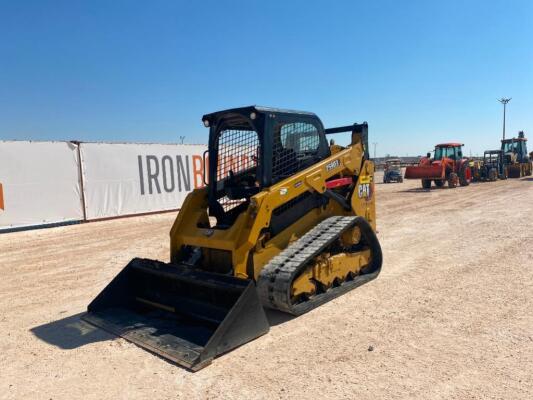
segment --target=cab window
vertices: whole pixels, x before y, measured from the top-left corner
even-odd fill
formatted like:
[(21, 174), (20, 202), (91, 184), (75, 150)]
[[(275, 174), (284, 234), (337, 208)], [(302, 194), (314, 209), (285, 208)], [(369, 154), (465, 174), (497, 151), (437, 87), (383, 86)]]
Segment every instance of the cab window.
[(290, 149), (297, 153), (317, 153), (319, 146), (319, 136), (317, 128), (313, 124), (298, 122), (296, 123), (289, 123), (281, 126), (280, 133), (281, 144), (284, 149)]
[(460, 158), (462, 158), (462, 152), (461, 150), (456, 148), (457, 147), (437, 147), (435, 150), (435, 157), (434, 155), (435, 160), (440, 160), (445, 157), (450, 158), (456, 160)]
[(274, 132), (273, 155), (272, 166), (273, 164), (273, 182), (283, 179), (315, 163), (319, 156), (320, 142), (320, 136), (319, 131), (315, 125), (305, 122), (292, 122), (278, 125)]

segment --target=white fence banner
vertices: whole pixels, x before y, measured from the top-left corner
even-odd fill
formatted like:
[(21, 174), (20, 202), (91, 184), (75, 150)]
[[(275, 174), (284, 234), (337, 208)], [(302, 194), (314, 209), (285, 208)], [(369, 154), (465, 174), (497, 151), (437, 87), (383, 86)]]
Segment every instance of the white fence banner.
[(141, 144), (127, 143), (123, 144), (101, 143), (82, 143), (80, 148), (83, 174), (83, 184), (86, 208), (86, 216), (88, 220), (175, 209), (180, 208), (188, 192), (203, 185), (203, 154), (207, 147), (202, 145)]
[(78, 157), (78, 150), (76, 145), (68, 142), (0, 141), (0, 230), (55, 223), (83, 220)]

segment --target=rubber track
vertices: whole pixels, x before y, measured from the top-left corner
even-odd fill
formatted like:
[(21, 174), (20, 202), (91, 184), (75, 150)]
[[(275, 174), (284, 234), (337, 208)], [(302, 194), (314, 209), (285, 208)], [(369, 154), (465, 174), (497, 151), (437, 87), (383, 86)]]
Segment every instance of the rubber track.
[[(302, 314), (326, 302), (375, 278), (380, 272), (382, 261), (381, 250), (377, 239), (369, 224), (364, 218), (355, 216), (335, 216), (323, 221), (272, 259), (263, 269), (257, 282), (258, 293), (264, 306), (296, 315)], [(293, 282), (308, 264), (331, 244), (341, 236), (344, 231), (357, 225), (360, 227), (362, 235), (371, 249), (371, 265), (363, 269), (360, 274), (352, 280), (343, 282), (340, 286), (331, 288), (325, 292), (312, 297), (307, 301), (296, 304), (291, 304), (291, 288)]]

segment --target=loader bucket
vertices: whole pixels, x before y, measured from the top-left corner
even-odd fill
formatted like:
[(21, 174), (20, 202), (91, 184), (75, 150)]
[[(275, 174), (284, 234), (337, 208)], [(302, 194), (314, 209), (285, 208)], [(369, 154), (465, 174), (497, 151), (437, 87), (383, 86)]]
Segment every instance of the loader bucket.
[(445, 179), (444, 169), (439, 165), (420, 165), (418, 166), (410, 166), (406, 167), (405, 174), (406, 179)]
[(265, 334), (270, 328), (253, 281), (201, 271), (181, 264), (167, 264), (159, 261), (136, 258), (132, 260), (98, 296), (89, 304), (87, 313), (82, 317), (85, 321), (128, 340), (146, 349), (189, 369), (195, 371), (208, 365), (214, 357)]

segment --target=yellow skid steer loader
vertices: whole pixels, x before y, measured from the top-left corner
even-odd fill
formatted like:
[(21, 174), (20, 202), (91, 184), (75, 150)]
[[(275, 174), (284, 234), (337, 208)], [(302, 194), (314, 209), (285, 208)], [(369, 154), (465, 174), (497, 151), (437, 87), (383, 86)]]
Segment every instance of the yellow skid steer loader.
[[(205, 187), (195, 190), (187, 196), (170, 232), (170, 263), (144, 259), (133, 259), (105, 289), (91, 302), (83, 319), (191, 370), (197, 370), (209, 364), (215, 357), (266, 333), (270, 329), (264, 307), (275, 309), (295, 315), (304, 313), (378, 276), (382, 263), (381, 248), (375, 233), (374, 165), (368, 157), (368, 127), (366, 123), (327, 129), (314, 113), (251, 106), (207, 114), (203, 118), (204, 125), (210, 128), (208, 150), (204, 156), (207, 181)], [(328, 143), (326, 135), (351, 131), (351, 144), (346, 147)]]

